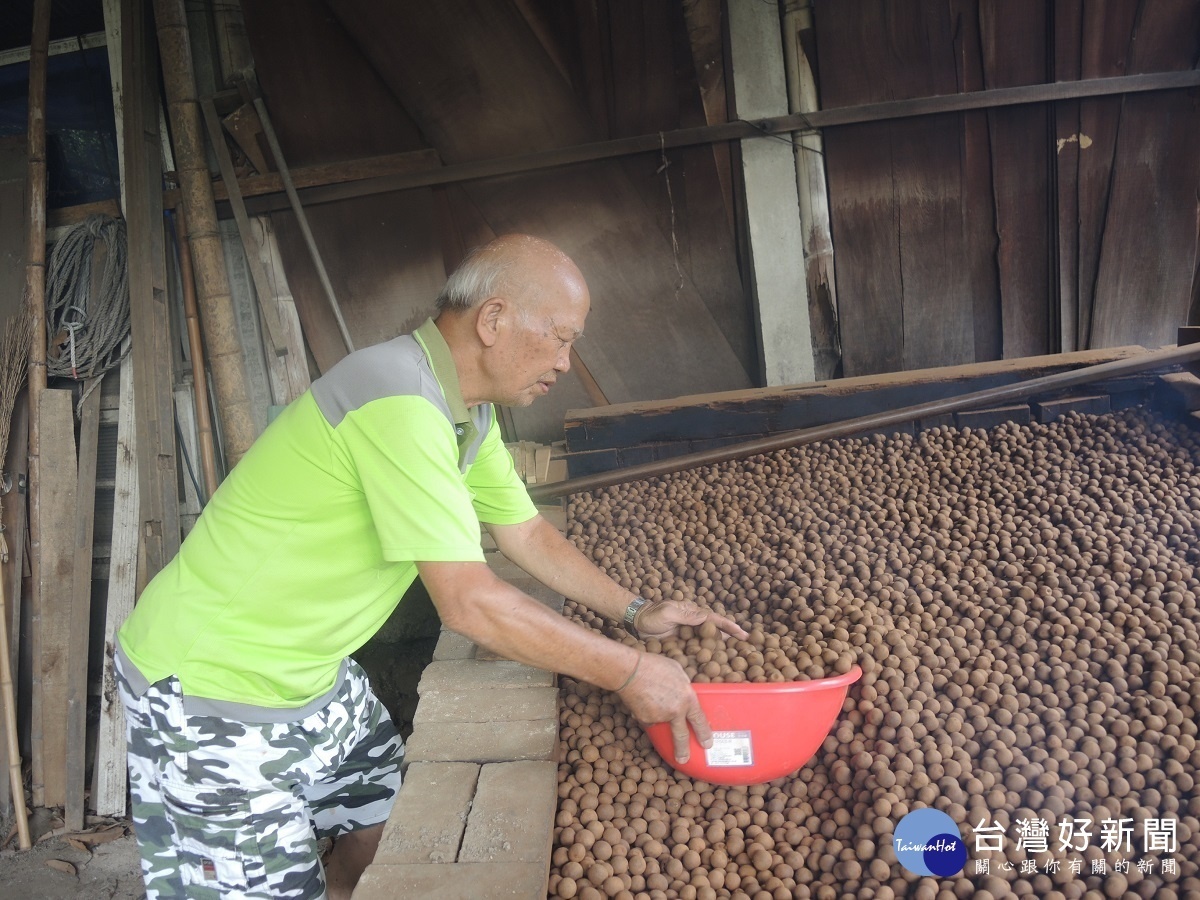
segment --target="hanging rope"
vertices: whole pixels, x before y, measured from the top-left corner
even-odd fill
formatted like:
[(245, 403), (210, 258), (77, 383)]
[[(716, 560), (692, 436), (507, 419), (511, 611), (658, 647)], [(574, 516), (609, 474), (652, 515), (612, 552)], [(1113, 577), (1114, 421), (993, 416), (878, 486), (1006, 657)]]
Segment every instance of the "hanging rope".
[[(122, 343), (130, 328), (130, 313), (126, 229), (124, 220), (104, 215), (93, 215), (65, 233), (55, 245), (50, 257), (46, 279), (47, 333), (48, 337), (47, 374), (84, 380), (98, 377), (117, 365), (128, 351), (129, 342)], [(106, 246), (103, 272), (93, 296), (93, 256), (98, 242)]]

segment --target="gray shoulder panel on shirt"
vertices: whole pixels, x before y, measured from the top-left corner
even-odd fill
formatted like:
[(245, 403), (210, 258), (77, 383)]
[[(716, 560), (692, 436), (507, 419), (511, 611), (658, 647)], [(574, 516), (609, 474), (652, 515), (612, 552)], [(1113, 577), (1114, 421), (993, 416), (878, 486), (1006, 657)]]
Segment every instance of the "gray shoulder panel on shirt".
[(448, 405), (419, 344), (411, 335), (403, 335), (390, 341), (364, 348), (348, 355), (312, 384), (311, 389), (318, 406), (331, 426), (336, 428), (348, 414), (376, 400), (396, 396), (421, 396), (433, 403), (447, 418), (451, 418)]
[[(420, 345), (412, 335), (401, 335), (395, 339), (358, 350), (343, 358), (329, 371), (312, 383), (311, 390), (316, 403), (331, 427), (337, 428), (348, 414), (376, 400), (396, 396), (420, 396), (432, 403), (446, 418), (451, 425), (455, 424), (442, 390)], [(471, 465), (491, 425), (493, 413), (492, 404), (482, 404), (469, 411), (480, 434), (462, 456), (461, 465)]]

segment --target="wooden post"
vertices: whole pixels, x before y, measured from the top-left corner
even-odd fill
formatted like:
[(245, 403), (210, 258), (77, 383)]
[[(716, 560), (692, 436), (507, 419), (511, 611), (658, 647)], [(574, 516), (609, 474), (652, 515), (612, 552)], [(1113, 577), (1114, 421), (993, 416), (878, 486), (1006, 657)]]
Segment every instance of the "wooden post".
[(141, 521), (142, 585), (174, 555), (180, 543), (172, 386), (166, 374), (172, 370), (161, 186), (163, 165), (159, 124), (161, 112), (155, 62), (157, 53), (147, 0), (125, 0), (122, 8), (123, 130), (126, 181), (125, 186), (132, 350), (135, 380), (136, 423), (139, 432)]
[(256, 437), (245, 370), (221, 244), (211, 178), (207, 165), (185, 8), (182, 0), (154, 0), (162, 68), (174, 140), (182, 203), (187, 213), (192, 255), (205, 339), (229, 465), (235, 465)]
[(42, 429), (42, 455), (45, 463), (34, 527), (42, 537), (35, 586), (36, 601), (31, 618), (34, 708), (37, 713), (31, 727), (34, 805), (50, 807), (66, 805), (67, 760), (68, 672), (71, 650), (71, 599), (73, 587), (74, 543), (76, 524), (76, 461), (72, 392), (46, 389), (39, 394), (39, 418)]
[[(37, 511), (40, 505), (40, 456), (41, 442), (39, 397), (46, 387), (46, 333), (44, 299), (45, 271), (46, 160), (45, 121), (46, 74), (50, 11), (50, 0), (35, 0), (29, 66), (29, 92), (27, 140), (29, 172), (28, 194), (30, 227), (28, 236), (25, 299), (33, 325), (28, 368), (31, 413), (29, 464), (31, 519), (31, 564), (34, 574), (33, 608), (35, 622), (41, 603), (37, 586), (41, 544)], [(41, 702), (35, 689), (31, 710), (33, 782), (33, 803), (39, 806), (45, 806), (40, 753)], [(35, 668), (37, 642), (35, 633), (33, 643)]]
[[(767, 387), (813, 381), (814, 370), (805, 272), (796, 263), (804, 248), (791, 141), (763, 140), (742, 140), (740, 144), (749, 235), (750, 281), (756, 305), (758, 336), (762, 354), (763, 379)], [(787, 106), (780, 21), (777, 6), (756, 0), (728, 0), (730, 46), (736, 114), (739, 118), (752, 120), (785, 113)]]
[(139, 506), (132, 361), (127, 358), (121, 363), (114, 505), (106, 618), (100, 719), (92, 798), (95, 811), (98, 815), (124, 816), (126, 808), (126, 746), (123, 713), (116, 686), (113, 665), (116, 630), (133, 609), (137, 585), (138, 531), (138, 514)]
[[(837, 328), (837, 300), (831, 226), (822, 137), (819, 131), (812, 129), (795, 134), (796, 151), (795, 160), (801, 224), (804, 238), (804, 254), (811, 326), (813, 331), (815, 377), (820, 380), (833, 377), (840, 361), (840, 344)], [(789, 111), (794, 114), (815, 112), (819, 109), (818, 94), (811, 53), (815, 50), (812, 1), (808, 0), (788, 0), (784, 15), (784, 54), (787, 70)]]
[(82, 400), (77, 464), (76, 513), (73, 552), (73, 578), (71, 584), (62, 586), (69, 598), (70, 612), (67, 675), (66, 773), (64, 823), (67, 830), (82, 830), (85, 823), (86, 730), (88, 689), (88, 650), (90, 638), (94, 520), (100, 411), (100, 383), (98, 379), (84, 383), (91, 391)]
[(311, 385), (302, 329), (295, 303), (290, 290), (271, 219), (266, 215), (250, 219), (257, 234), (256, 242), (260, 263), (266, 273), (268, 296), (265, 301), (274, 307), (289, 349), (289, 354), (266, 359), (267, 369), (275, 404), (285, 406), (301, 395)]

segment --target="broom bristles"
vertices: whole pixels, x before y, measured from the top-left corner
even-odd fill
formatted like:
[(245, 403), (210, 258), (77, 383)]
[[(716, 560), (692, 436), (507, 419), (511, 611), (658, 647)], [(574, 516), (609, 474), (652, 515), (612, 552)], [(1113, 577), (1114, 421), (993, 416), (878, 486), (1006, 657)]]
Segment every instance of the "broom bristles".
[(12, 417), (17, 397), (26, 380), (28, 361), (33, 332), (33, 319), (23, 303), (21, 311), (9, 318), (5, 326), (3, 337), (0, 341), (0, 468), (6, 455), (10, 434)]

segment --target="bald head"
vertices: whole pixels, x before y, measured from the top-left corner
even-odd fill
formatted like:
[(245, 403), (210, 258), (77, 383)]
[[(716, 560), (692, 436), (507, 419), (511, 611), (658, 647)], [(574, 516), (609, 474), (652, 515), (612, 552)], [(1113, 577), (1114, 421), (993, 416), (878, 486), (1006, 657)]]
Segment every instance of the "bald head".
[(557, 289), (568, 286), (574, 288), (583, 285), (582, 275), (569, 257), (553, 244), (545, 240), (525, 234), (512, 234), (499, 237), (471, 251), (449, 278), (436, 300), (437, 313), (467, 313), (492, 296), (505, 296), (524, 310), (543, 301)]
[(471, 252), (450, 277), (437, 299), (437, 323), (454, 357), (466, 403), (489, 401), (514, 405), (526, 405), (549, 390), (559, 375), (569, 370), (571, 348), (581, 335), (590, 305), (588, 289), (580, 271), (567, 255), (550, 242), (524, 234), (504, 235)]

